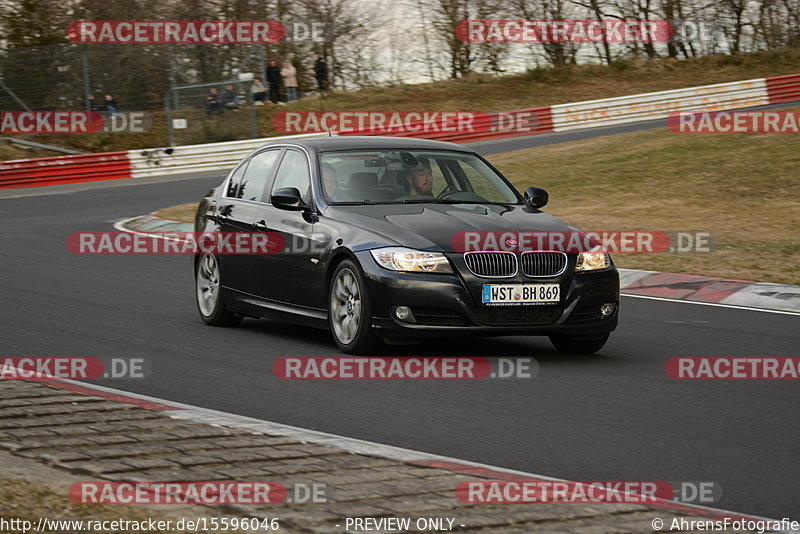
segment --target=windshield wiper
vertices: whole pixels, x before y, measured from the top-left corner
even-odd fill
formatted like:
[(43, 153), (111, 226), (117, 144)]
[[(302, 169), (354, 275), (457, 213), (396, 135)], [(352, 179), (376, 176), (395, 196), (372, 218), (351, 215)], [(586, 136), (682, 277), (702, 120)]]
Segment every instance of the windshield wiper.
[(439, 198), (441, 199), (436, 199), (436, 203), (450, 204), (463, 203), (474, 203), (477, 201), (468, 201), (449, 198)]
[(427, 198), (425, 199), (406, 199), (401, 201), (401, 203), (406, 204), (424, 203), (445, 204), (482, 204), (489, 203), (485, 201), (469, 200), (462, 200), (447, 198), (440, 199), (434, 198)]
[(431, 197), (430, 198), (418, 199), (405, 199), (401, 201), (401, 203), (406, 204), (427, 203), (435, 203), (436, 199)]

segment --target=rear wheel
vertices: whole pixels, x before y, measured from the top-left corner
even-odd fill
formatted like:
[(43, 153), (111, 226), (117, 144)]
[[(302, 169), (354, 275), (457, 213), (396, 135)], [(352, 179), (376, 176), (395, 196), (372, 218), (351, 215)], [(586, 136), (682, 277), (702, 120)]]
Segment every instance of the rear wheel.
[(598, 335), (573, 335), (569, 336), (561, 335), (553, 335), (549, 336), (550, 341), (557, 350), (563, 353), (570, 354), (592, 354), (600, 350), (605, 344), (611, 334), (607, 333)]
[(201, 317), (206, 324), (213, 326), (231, 326), (239, 324), (243, 318), (227, 309), (222, 291), (221, 273), (216, 255), (205, 253), (197, 260), (195, 281), (196, 285), (196, 300)]
[(363, 275), (357, 265), (349, 259), (341, 262), (337, 267), (332, 277), (329, 292), (329, 325), (337, 346), (344, 352), (350, 354), (363, 354), (375, 350), (380, 344), (380, 340), (373, 332), (371, 323), (372, 313)]

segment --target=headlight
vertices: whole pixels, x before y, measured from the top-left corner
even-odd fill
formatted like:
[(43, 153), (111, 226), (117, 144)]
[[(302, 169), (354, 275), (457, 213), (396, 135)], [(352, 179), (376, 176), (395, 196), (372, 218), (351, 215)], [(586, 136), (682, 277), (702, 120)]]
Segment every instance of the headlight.
[(448, 261), (444, 254), (435, 252), (427, 252), (399, 247), (389, 247), (370, 251), (376, 262), (382, 267), (394, 271), (451, 273), (452, 270)]
[(604, 269), (610, 267), (610, 257), (606, 252), (599, 248), (589, 251), (579, 253), (577, 258), (576, 267), (576, 272), (596, 270)]

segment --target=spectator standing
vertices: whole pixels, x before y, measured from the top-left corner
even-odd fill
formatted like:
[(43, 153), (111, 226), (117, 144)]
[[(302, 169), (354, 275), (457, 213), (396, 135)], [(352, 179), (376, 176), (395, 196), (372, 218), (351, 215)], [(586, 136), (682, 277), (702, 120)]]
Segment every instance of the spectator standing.
[(276, 61), (270, 61), (266, 71), (266, 76), (269, 86), (269, 98), (271, 102), (276, 104), (279, 102), (281, 78), (281, 71)]
[(297, 100), (297, 89), (298, 85), (297, 78), (297, 71), (296, 69), (289, 60), (285, 60), (282, 64), (281, 73), (282, 80), (286, 91), (286, 98), (289, 103)]
[(314, 60), (314, 76), (318, 84), (320, 92), (327, 92), (327, 79), (328, 75), (327, 66), (325, 62), (321, 59), (319, 55), (315, 55), (311, 58)]
[(92, 94), (88, 94), (86, 102), (86, 106), (89, 111), (97, 111), (96, 103), (95, 102), (94, 97)]
[(255, 105), (261, 105), (263, 106), (266, 99), (266, 88), (259, 77), (255, 79), (250, 89), (253, 101)]

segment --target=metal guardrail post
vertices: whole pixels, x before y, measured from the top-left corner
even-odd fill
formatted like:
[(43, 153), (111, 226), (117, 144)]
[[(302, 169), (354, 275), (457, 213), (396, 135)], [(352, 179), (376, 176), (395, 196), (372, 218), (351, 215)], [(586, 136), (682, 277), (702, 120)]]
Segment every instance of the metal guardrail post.
[(0, 76), (0, 87), (6, 91), (23, 109), (27, 111), (31, 111), (29, 107), (20, 99), (17, 96), (14, 92), (3, 83), (2, 76)]
[(91, 111), (91, 105), (89, 101), (88, 97), (91, 93), (89, 75), (88, 50), (88, 45), (84, 44), (81, 51), (83, 72), (84, 92), (83, 99), (85, 103), (85, 107), (86, 111)]
[(167, 123), (168, 135), (168, 140), (170, 148), (175, 146), (175, 139), (173, 125), (173, 120), (172, 111), (169, 100), (169, 93), (166, 93), (164, 99), (164, 103)]

